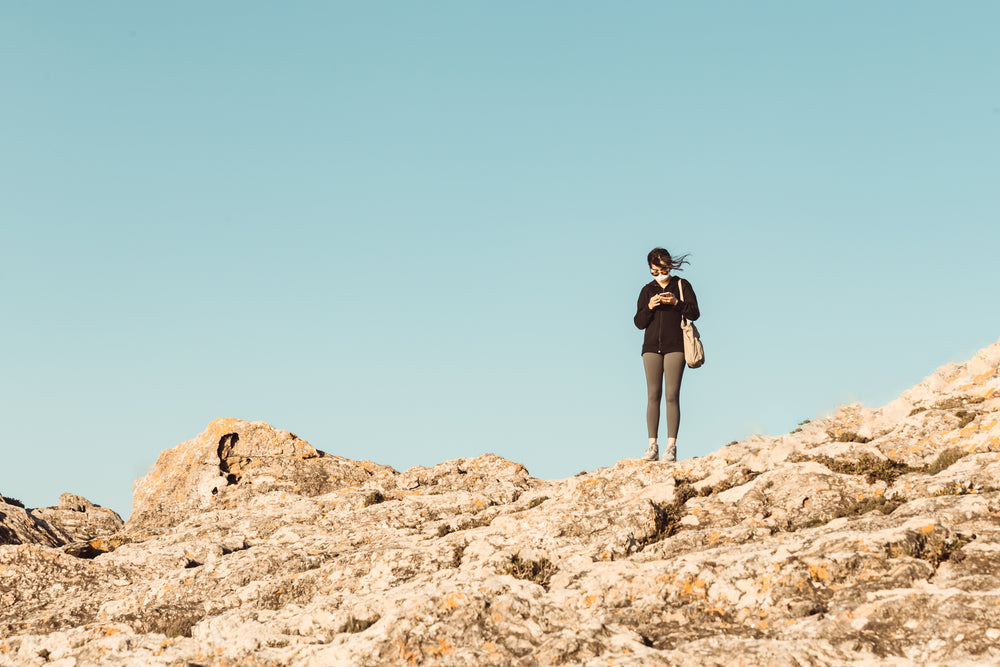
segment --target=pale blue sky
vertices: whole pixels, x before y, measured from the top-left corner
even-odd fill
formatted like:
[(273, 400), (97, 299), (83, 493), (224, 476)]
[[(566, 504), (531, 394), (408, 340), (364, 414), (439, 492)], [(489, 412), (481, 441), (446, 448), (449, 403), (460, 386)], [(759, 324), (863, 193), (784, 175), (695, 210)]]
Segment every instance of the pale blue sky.
[(993, 2), (631, 2), (462, 2), (418, 3), (103, 2), (5, 3), (0, 10), (0, 277), (3, 316), (1, 493), (43, 507), (69, 490), (128, 515), (132, 484), (164, 450), (198, 434), (217, 416), (268, 421), (331, 453), (407, 468), (490, 451), (523, 463), (538, 477), (563, 477), (643, 454), (646, 442), (640, 332), (631, 323), (638, 291), (649, 279), (644, 255), (655, 245), (693, 254), (685, 275), (699, 294), (707, 364), (684, 375), (679, 456), (702, 455), (754, 432), (778, 435), (849, 400), (880, 406), (946, 362), (963, 360), (1000, 337), (1000, 312), (996, 307), (1000, 163), (1000, 4)]

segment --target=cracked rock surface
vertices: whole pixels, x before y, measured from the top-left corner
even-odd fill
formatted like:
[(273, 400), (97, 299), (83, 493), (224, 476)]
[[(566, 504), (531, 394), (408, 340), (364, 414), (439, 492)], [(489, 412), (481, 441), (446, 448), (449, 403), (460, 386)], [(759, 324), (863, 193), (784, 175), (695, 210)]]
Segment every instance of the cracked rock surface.
[(948, 364), (882, 409), (850, 405), (781, 437), (752, 437), (700, 458), (664, 463), (629, 460), (563, 480), (538, 480), (522, 466), (489, 453), (398, 473), (390, 467), (328, 455), (295, 435), (258, 422), (217, 419), (200, 436), (162, 453), (150, 474), (136, 482), (133, 511), (128, 523), (73, 522), (60, 516), (95, 511), (85, 500), (64, 496), (58, 513), (0, 504), (6, 545), (0, 548), (0, 665), (557, 665), (994, 665), (1000, 660), (1000, 349), (997, 342), (964, 364)]

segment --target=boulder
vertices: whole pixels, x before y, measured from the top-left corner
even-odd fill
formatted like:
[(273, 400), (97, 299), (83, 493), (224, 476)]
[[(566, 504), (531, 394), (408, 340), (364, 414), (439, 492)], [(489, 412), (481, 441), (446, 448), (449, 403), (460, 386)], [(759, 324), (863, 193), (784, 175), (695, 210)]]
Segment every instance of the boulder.
[(122, 529), (123, 522), (120, 516), (111, 509), (98, 506), (81, 496), (69, 493), (62, 493), (58, 506), (34, 509), (31, 514), (64, 533), (72, 541), (86, 541), (101, 536), (110, 535)]
[(28, 510), (18, 505), (5, 502), (0, 502), (0, 545), (39, 544), (54, 547), (64, 545), (72, 539), (58, 528), (35, 516)]
[(391, 467), (326, 454), (292, 433), (274, 428), (264, 422), (251, 422), (232, 419), (216, 419), (196, 438), (162, 452), (151, 471), (135, 483), (133, 493), (133, 509), (125, 529), (130, 532), (147, 532), (168, 529), (198, 512), (220, 507), (235, 507), (257, 495), (272, 491), (280, 491), (309, 497), (364, 483), (373, 478), (396, 474)]

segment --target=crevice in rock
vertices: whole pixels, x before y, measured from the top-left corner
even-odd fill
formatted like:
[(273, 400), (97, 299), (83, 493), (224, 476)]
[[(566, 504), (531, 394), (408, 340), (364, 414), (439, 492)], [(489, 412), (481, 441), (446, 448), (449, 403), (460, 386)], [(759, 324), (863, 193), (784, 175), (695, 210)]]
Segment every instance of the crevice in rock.
[(222, 545), (222, 554), (225, 555), (249, 549), (252, 546), (244, 540), (240, 540), (237, 542), (232, 542), (228, 545)]
[(93, 559), (107, 551), (95, 547), (88, 541), (77, 541), (69, 544), (62, 548), (62, 551), (67, 554), (82, 559)]
[(345, 633), (354, 633), (354, 634), (362, 632), (370, 627), (380, 620), (380, 616), (376, 614), (372, 618), (366, 619), (360, 619), (350, 615), (340, 632)]
[(652, 503), (655, 512), (654, 521), (654, 529), (651, 534), (642, 536), (635, 540), (634, 552), (642, 552), (647, 546), (666, 539), (674, 535), (681, 529), (680, 520), (684, 514), (684, 505), (690, 497), (689, 493), (694, 493), (687, 484), (684, 488), (680, 488), (676, 494), (674, 503), (662, 504)]
[(217, 452), (220, 460), (219, 468), (222, 474), (226, 479), (228, 485), (235, 484), (239, 481), (239, 476), (230, 469), (229, 457), (239, 440), (239, 433), (229, 433), (221, 436)]
[[(0, 544), (5, 545), (14, 545), (21, 544), (21, 540), (19, 539), (14, 531), (0, 524)], [(0, 521), (6, 518), (6, 514), (0, 513)]]

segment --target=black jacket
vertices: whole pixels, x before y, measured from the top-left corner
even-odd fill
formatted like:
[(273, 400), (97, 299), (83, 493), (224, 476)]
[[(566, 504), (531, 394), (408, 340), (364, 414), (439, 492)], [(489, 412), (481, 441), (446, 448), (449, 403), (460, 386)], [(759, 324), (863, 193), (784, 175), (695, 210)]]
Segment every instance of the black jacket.
[[(634, 320), (636, 327), (645, 331), (642, 353), (652, 352), (662, 354), (673, 352), (680, 352), (684, 350), (680, 321), (682, 315), (692, 321), (697, 320), (700, 314), (695, 293), (689, 282), (677, 276), (672, 276), (664, 289), (654, 280), (643, 287), (638, 297), (637, 310)], [(684, 300), (673, 306), (660, 305), (650, 311), (648, 303), (656, 293), (671, 292), (680, 300), (680, 290), (678, 284), (683, 281)]]

